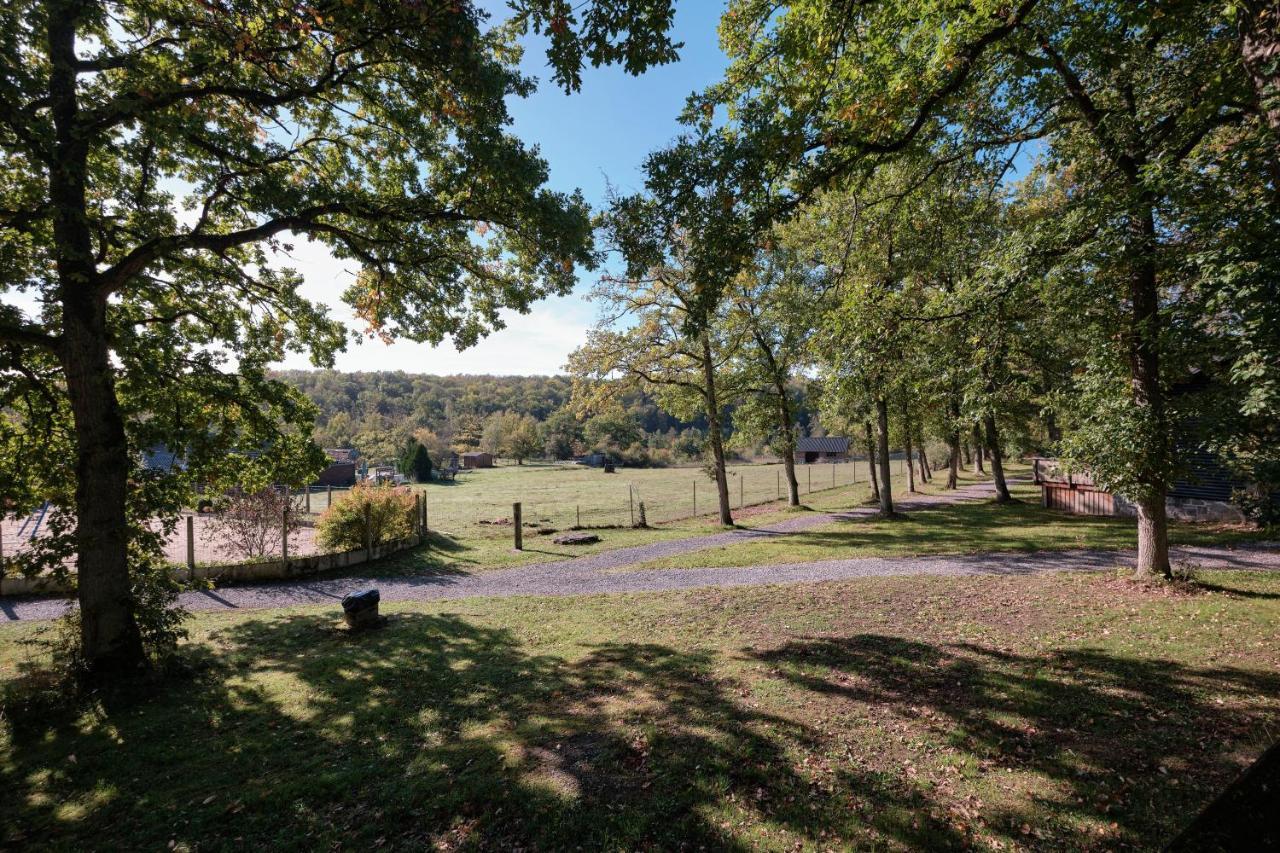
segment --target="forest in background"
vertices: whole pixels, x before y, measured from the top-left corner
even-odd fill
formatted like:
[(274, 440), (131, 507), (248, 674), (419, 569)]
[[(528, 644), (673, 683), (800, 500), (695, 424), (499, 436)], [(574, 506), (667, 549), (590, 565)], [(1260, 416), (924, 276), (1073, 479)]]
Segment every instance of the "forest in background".
[[(598, 411), (584, 411), (572, 402), (573, 380), (567, 376), (428, 375), (394, 371), (360, 372), (289, 370), (274, 375), (303, 393), (317, 408), (314, 439), (321, 447), (354, 448), (370, 465), (397, 461), (411, 438), (425, 445), (438, 466), (453, 453), (482, 448), (506, 459), (566, 459), (586, 453), (604, 451), (631, 465), (687, 464), (701, 460), (705, 443), (706, 417), (682, 419), (665, 412), (644, 390), (627, 390), (611, 405)], [(797, 422), (802, 434), (827, 434), (807, 405), (805, 388), (798, 382), (795, 389), (798, 403)], [(731, 416), (724, 430), (738, 456), (751, 459), (768, 452), (764, 442), (741, 436), (735, 443)]]

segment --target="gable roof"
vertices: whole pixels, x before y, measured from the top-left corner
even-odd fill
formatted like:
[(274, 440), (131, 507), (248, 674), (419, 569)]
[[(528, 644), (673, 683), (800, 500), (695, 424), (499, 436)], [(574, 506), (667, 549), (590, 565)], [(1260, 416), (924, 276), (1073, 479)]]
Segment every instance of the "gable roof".
[(804, 437), (797, 439), (796, 452), (847, 453), (849, 449), (849, 439), (845, 437)]

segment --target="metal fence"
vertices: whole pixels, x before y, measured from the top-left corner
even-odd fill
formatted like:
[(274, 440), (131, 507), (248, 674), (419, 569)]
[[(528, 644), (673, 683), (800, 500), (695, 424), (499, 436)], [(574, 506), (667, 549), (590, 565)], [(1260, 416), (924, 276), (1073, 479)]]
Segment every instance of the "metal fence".
[[(588, 495), (557, 485), (539, 490), (516, 482), (508, 492), (500, 488), (477, 488), (469, 481), (411, 486), (425, 505), (426, 529), (464, 537), (511, 537), (513, 503), (521, 503), (524, 522), (538, 528), (560, 530), (601, 527), (632, 527), (642, 520), (653, 525), (718, 514), (716, 484), (699, 468), (663, 469), (647, 479), (622, 468), (604, 485), (594, 484)], [(171, 563), (202, 565), (243, 561), (250, 557), (220, 536), (215, 512), (186, 512), (166, 540), (165, 555)], [(291, 511), (298, 528), (289, 535), (286, 550), (278, 533), (264, 557), (303, 556), (323, 553), (316, 540), (315, 524), (322, 513), (350, 490), (344, 487), (313, 487), (289, 491)], [(733, 510), (774, 503), (786, 497), (786, 483), (782, 464), (733, 467), (729, 473), (729, 496)], [(801, 496), (868, 482), (868, 471), (865, 459), (838, 463), (799, 464), (795, 467)], [(46, 506), (24, 517), (0, 517), (0, 565), (31, 547), (48, 529), (50, 509)], [(904, 459), (892, 459), (894, 477), (906, 476)]]

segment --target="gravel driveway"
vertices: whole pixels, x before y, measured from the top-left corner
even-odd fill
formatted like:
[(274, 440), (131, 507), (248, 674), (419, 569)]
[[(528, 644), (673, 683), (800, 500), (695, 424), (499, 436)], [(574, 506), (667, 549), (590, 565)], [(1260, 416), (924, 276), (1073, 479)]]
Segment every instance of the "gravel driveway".
[[(874, 576), (919, 574), (936, 575), (1021, 574), (1063, 570), (1084, 571), (1107, 570), (1134, 559), (1133, 551), (1084, 550), (915, 557), (870, 557), (739, 567), (618, 571), (626, 566), (757, 537), (781, 535), (839, 519), (874, 514), (870, 507), (845, 512), (803, 516), (767, 526), (602, 552), (575, 559), (540, 563), (474, 574), (448, 572), (404, 578), (372, 578), (350, 577), (232, 587), (182, 594), (182, 604), (192, 610), (262, 609), (297, 605), (336, 604), (346, 593), (371, 587), (379, 588), (383, 602), (525, 595), (569, 595), (825, 581)], [(1235, 548), (1190, 546), (1171, 549), (1174, 560), (1207, 568), (1280, 569), (1280, 548), (1261, 544)], [(37, 620), (58, 617), (68, 604), (61, 599), (0, 599), (0, 619)], [(983, 499), (990, 495), (990, 486), (974, 486), (946, 496), (921, 496), (899, 503), (904, 510), (925, 505)]]

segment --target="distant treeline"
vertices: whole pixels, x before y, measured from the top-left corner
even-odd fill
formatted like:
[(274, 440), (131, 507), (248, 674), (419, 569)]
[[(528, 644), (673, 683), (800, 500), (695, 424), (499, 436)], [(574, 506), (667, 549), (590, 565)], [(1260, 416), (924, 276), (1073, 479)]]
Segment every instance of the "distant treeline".
[[(443, 464), (452, 453), (481, 448), (508, 458), (565, 458), (582, 453), (607, 452), (633, 464), (663, 464), (696, 460), (701, 453), (706, 419), (681, 420), (661, 410), (653, 399), (639, 390), (622, 395), (617, 408), (585, 417), (571, 408), (572, 380), (566, 376), (426, 375), (400, 371), (356, 372), (290, 370), (275, 374), (313, 400), (319, 410), (314, 438), (323, 447), (354, 447), (367, 462), (380, 463), (398, 459), (407, 440), (415, 438), (428, 448), (436, 464)], [(803, 428), (809, 428), (809, 413), (802, 408), (799, 419)], [(749, 455), (757, 448), (743, 447), (738, 450)], [(732, 434), (731, 418), (725, 432)], [(535, 429), (536, 443), (528, 434)]]

